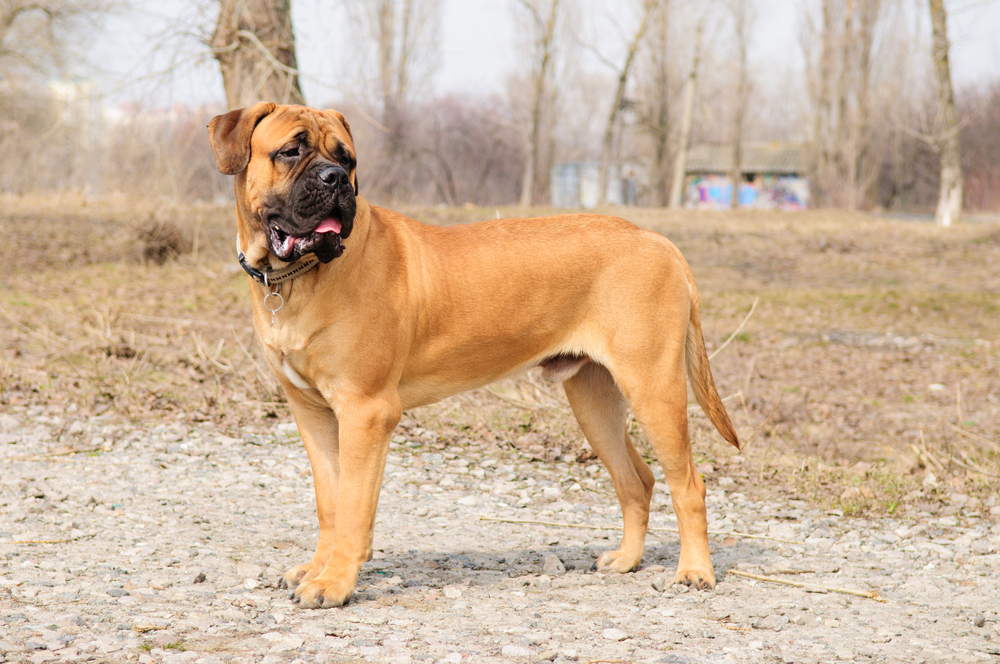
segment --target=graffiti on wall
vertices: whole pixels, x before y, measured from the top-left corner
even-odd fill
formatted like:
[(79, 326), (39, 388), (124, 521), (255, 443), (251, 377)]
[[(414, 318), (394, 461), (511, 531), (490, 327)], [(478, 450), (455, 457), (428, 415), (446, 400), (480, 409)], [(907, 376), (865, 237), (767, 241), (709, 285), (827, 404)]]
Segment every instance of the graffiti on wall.
[[(797, 176), (758, 176), (751, 182), (740, 183), (738, 194), (739, 207), (747, 208), (793, 210), (800, 210), (808, 208), (809, 194), (808, 180)], [(733, 189), (729, 177), (718, 175), (696, 176), (689, 181), (685, 197), (685, 207), (703, 209), (729, 209)]]

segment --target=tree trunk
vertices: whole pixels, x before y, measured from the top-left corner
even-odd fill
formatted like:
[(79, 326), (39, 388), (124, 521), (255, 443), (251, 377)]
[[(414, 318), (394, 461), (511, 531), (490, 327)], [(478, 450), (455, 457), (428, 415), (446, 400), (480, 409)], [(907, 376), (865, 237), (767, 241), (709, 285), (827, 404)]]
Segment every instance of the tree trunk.
[(559, 0), (551, 0), (549, 15), (544, 19), (535, 7), (525, 0), (520, 3), (530, 12), (539, 32), (535, 43), (536, 53), (539, 59), (533, 82), (533, 95), (527, 151), (520, 200), (520, 206), (531, 206), (534, 202), (534, 187), (540, 154), (542, 114), (546, 89), (546, 83), (552, 63), (555, 31), (557, 22)]
[(667, 52), (669, 44), (669, 33), (670, 5), (669, 0), (659, 0), (656, 11), (651, 19), (651, 24), (647, 38), (651, 76), (649, 89), (645, 91), (640, 120), (644, 129), (652, 141), (653, 161), (650, 176), (650, 191), (652, 205), (665, 208), (670, 199), (670, 76), (672, 61)]
[(959, 140), (959, 129), (957, 125), (953, 89), (950, 72), (946, 9), (943, 0), (930, 0), (933, 37), (933, 49), (932, 54), (936, 76), (938, 99), (938, 123), (939, 129), (937, 143), (940, 154), (940, 193), (935, 219), (937, 224), (946, 227), (958, 221), (962, 215), (963, 195), (963, 178)]
[(271, 101), (277, 103), (305, 104), (305, 100), (300, 88), (289, 0), (220, 0), (220, 10), (216, 28), (211, 40), (212, 53), (220, 65), (229, 109), (245, 107), (260, 101)]
[(693, 64), (686, 83), (679, 149), (675, 162), (671, 188), (669, 205), (671, 209), (681, 208), (684, 181), (686, 176), (687, 153), (690, 147), (690, 137), (693, 121), (693, 114), (696, 92), (696, 82), (700, 59), (700, 53), (703, 27), (703, 23), (699, 21), (697, 29)]
[(619, 73), (616, 90), (608, 117), (603, 138), (600, 166), (600, 188), (598, 194), (598, 203), (603, 205), (606, 201), (606, 196), (608, 180), (608, 171), (611, 161), (614, 142), (615, 128), (624, 103), (629, 74), (640, 45), (649, 23), (650, 16), (656, 6), (655, 0), (645, 0), (641, 22), (629, 45), (624, 63)]
[(832, 0), (822, 0), (821, 52), (819, 58), (819, 69), (815, 87), (816, 103), (816, 113), (814, 121), (814, 150), (811, 188), (815, 199), (820, 207), (829, 203), (831, 198), (830, 186), (832, 170), (833, 138), (834, 121), (832, 84), (835, 67), (835, 56)]
[(748, 93), (748, 74), (747, 47), (748, 33), (752, 19), (748, 5), (749, 0), (735, 0), (731, 7), (733, 13), (739, 61), (739, 66), (732, 149), (732, 168), (730, 175), (732, 187), (730, 201), (730, 208), (736, 210), (739, 206), (739, 188), (742, 181), (742, 148), (743, 132)]

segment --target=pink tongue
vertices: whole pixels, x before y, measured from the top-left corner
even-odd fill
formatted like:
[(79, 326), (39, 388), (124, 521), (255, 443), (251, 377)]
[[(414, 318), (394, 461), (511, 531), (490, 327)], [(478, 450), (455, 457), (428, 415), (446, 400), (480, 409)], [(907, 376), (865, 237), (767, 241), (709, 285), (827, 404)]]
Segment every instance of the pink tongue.
[(328, 218), (323, 220), (319, 226), (313, 231), (316, 233), (326, 233), (331, 232), (336, 233), (340, 233), (342, 226), (340, 221), (332, 218)]

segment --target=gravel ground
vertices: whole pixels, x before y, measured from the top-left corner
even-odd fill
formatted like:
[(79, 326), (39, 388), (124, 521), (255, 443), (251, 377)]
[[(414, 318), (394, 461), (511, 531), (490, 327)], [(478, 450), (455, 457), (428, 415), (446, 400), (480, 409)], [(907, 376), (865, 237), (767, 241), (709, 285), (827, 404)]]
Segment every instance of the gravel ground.
[[(752, 502), (730, 478), (709, 474), (709, 522), (712, 538), (718, 588), (709, 593), (669, 585), (679, 548), (665, 485), (657, 494), (643, 567), (630, 575), (591, 572), (595, 554), (616, 546), (620, 516), (607, 473), (597, 464), (533, 462), (516, 454), (487, 456), (469, 449), (433, 450), (434, 432), (412, 428), (394, 438), (379, 509), (375, 558), (364, 567), (354, 599), (344, 609), (301, 611), (274, 585), (282, 571), (309, 558), (317, 528), (307, 458), (292, 424), (278, 424), (272, 432), (231, 438), (209, 425), (167, 424), (141, 429), (106, 416), (84, 417), (71, 412), (19, 408), (0, 416), (0, 662), (316, 662), (356, 660), (374, 662), (948, 662), (1000, 662), (1000, 510), (994, 498), (908, 518), (852, 519), (799, 502)], [(803, 589), (736, 576), (730, 570), (762, 574), (807, 584)], [(820, 586), (876, 591), (885, 602), (824, 590)], [(480, 515), (551, 523), (545, 525), (482, 520)]]

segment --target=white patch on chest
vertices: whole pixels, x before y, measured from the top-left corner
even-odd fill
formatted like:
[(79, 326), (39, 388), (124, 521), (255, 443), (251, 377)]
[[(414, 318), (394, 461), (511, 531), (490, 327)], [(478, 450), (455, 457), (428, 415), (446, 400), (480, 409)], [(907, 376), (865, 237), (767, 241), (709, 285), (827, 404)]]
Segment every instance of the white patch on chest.
[(283, 372), (290, 382), (296, 387), (302, 390), (307, 390), (311, 389), (311, 385), (299, 374), (290, 366), (287, 360), (283, 360), (281, 367)]

